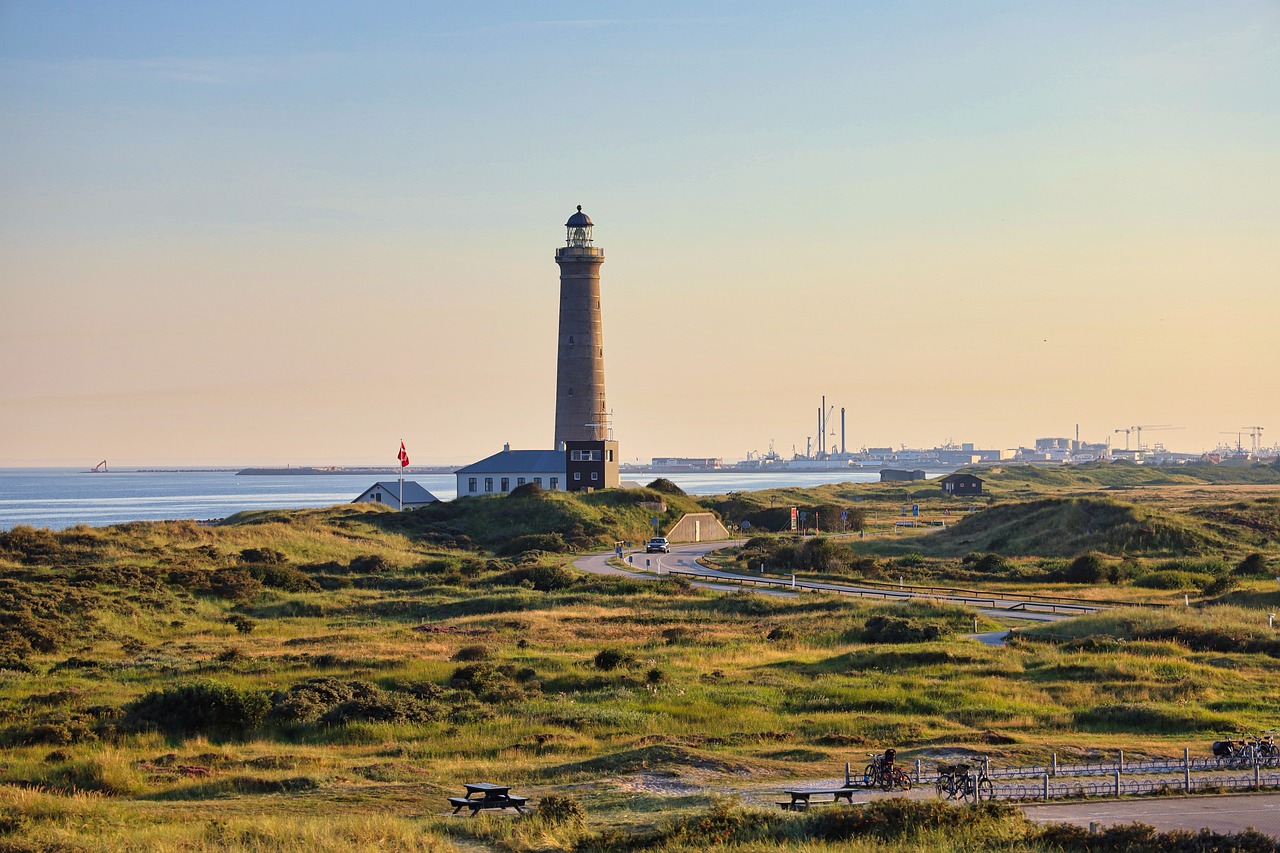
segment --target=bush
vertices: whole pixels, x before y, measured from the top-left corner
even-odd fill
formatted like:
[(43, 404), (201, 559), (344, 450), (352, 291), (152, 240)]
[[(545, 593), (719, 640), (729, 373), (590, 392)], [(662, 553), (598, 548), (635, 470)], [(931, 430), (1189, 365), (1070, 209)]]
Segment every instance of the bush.
[(487, 660), (490, 656), (490, 652), (487, 647), (480, 645), (473, 645), (460, 648), (452, 657), (451, 660), (461, 662)]
[(349, 564), (349, 571), (358, 574), (379, 574), (389, 572), (393, 567), (386, 558), (380, 555), (362, 555), (352, 559)]
[(243, 736), (261, 726), (271, 708), (271, 701), (267, 694), (260, 691), (239, 689), (216, 682), (209, 681), (183, 685), (152, 692), (125, 706), (124, 727), (135, 730), (154, 728), (171, 735), (182, 736), (201, 734), (215, 736)]
[(944, 636), (944, 629), (936, 624), (925, 623), (915, 619), (886, 616), (872, 616), (867, 621), (862, 634), (862, 641), (869, 643), (913, 643), (937, 640)]
[(577, 801), (568, 797), (556, 795), (548, 795), (540, 800), (537, 810), (537, 815), (544, 823), (554, 826), (562, 825), (581, 826), (585, 823), (585, 813)]
[(1096, 584), (1108, 580), (1108, 573), (1106, 564), (1100, 555), (1092, 553), (1086, 553), (1075, 558), (1063, 572), (1063, 578), (1066, 582), (1081, 584)]
[(242, 562), (251, 564), (274, 565), (279, 565), (287, 562), (287, 556), (278, 550), (268, 548), (249, 548), (241, 551), (239, 557)]
[(1233, 570), (1233, 574), (1244, 577), (1265, 577), (1271, 575), (1267, 559), (1262, 553), (1252, 553), (1241, 560)]
[(659, 477), (647, 485), (647, 488), (661, 493), (680, 496), (685, 496), (686, 492), (673, 482), (668, 479)]
[(544, 493), (544, 488), (535, 482), (528, 482), (510, 491), (506, 497), (511, 498), (522, 499), (529, 498), (540, 498)]
[(1218, 596), (1226, 593), (1239, 587), (1240, 581), (1238, 577), (1231, 574), (1223, 574), (1215, 577), (1207, 583), (1201, 586), (1201, 593), (1206, 596)]
[(497, 554), (505, 556), (513, 556), (531, 551), (542, 551), (552, 553), (565, 553), (571, 549), (562, 535), (558, 533), (535, 533), (517, 537), (501, 545), (498, 549)]
[(1181, 591), (1186, 590), (1200, 590), (1215, 581), (1213, 575), (1180, 571), (1157, 571), (1146, 574), (1134, 581), (1136, 586), (1152, 589)]
[(594, 656), (593, 663), (595, 668), (602, 671), (611, 671), (630, 663), (632, 659), (631, 655), (623, 651), (612, 649), (603, 649)]

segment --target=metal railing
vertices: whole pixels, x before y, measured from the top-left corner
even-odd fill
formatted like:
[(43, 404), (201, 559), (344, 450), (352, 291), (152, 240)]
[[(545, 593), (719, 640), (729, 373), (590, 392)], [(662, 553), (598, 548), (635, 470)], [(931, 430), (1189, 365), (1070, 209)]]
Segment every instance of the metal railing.
[[(1226, 790), (1257, 790), (1280, 787), (1280, 772), (1263, 772), (1280, 769), (1280, 755), (1262, 756), (1253, 751), (1243, 756), (1192, 758), (1185, 748), (1183, 757), (1126, 760), (1121, 750), (1113, 762), (1059, 764), (1055, 753), (1046, 765), (993, 767), (985, 757), (975, 762), (983, 774), (995, 781), (994, 795), (997, 799), (1032, 800), (1169, 793), (1202, 793)], [(936, 769), (926, 770), (921, 759), (916, 759), (912, 781), (917, 785), (934, 783), (939, 778)], [(1028, 780), (1003, 784), (999, 780)]]

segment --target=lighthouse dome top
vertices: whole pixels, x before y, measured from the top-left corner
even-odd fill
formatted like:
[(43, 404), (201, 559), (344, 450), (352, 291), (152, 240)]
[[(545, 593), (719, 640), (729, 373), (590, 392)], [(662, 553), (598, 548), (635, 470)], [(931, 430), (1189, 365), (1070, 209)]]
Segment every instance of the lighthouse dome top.
[(577, 212), (570, 217), (566, 223), (566, 227), (572, 228), (579, 227), (592, 227), (593, 223), (589, 216), (582, 212), (582, 205), (577, 205)]

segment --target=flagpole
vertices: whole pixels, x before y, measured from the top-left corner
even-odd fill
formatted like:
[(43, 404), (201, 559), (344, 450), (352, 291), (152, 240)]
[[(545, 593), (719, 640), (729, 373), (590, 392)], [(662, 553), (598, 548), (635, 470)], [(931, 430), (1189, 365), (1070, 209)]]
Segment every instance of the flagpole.
[[(401, 460), (401, 464), (399, 468), (399, 505), (398, 510), (403, 512), (403, 479), (404, 467), (403, 460)], [(404, 443), (402, 438), (402, 448), (401, 453), (403, 454)]]

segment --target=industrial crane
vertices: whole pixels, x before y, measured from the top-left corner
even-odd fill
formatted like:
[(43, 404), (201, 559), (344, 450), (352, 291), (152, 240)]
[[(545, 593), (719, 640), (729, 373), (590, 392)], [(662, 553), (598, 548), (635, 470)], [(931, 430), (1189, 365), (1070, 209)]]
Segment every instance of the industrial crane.
[(1262, 445), (1262, 433), (1264, 428), (1261, 426), (1250, 426), (1240, 428), (1247, 431), (1251, 438), (1252, 448), (1252, 455), (1257, 456)]
[(99, 463), (91, 468), (89, 472), (93, 473), (108, 472), (107, 462), (105, 459)]
[(1140, 450), (1144, 449), (1141, 438), (1143, 430), (1152, 431), (1182, 429), (1182, 427), (1167, 425), (1135, 425), (1126, 428), (1122, 428), (1114, 430), (1115, 434), (1123, 432), (1126, 436), (1126, 451), (1130, 450), (1129, 441), (1129, 436), (1131, 432), (1137, 434), (1137, 449)]

